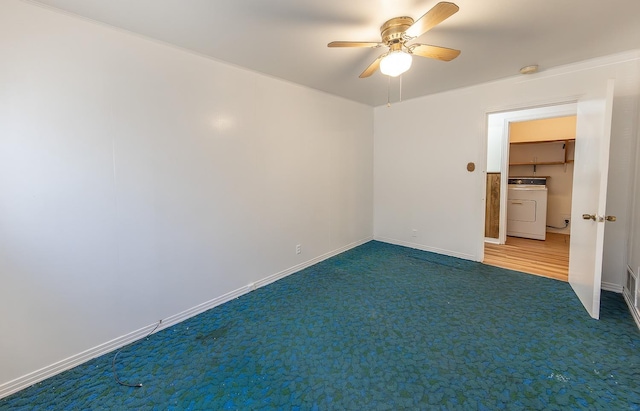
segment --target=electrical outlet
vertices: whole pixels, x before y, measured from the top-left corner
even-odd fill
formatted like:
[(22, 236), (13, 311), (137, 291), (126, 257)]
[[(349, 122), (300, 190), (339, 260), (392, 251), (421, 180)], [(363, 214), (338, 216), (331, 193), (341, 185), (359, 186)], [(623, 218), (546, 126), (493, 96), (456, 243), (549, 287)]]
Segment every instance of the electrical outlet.
[(296, 254), (301, 254), (301, 246), (302, 245), (298, 244), (295, 249), (296, 250)]
[(417, 237), (417, 234), (418, 230), (416, 229), (412, 229), (412, 237), (415, 237), (413, 238)]

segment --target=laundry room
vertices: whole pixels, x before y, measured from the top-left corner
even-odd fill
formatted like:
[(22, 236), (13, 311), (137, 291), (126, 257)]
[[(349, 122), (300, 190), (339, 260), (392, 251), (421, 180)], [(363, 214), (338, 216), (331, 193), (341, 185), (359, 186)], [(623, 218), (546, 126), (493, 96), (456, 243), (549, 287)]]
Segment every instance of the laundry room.
[[(576, 116), (561, 117), (510, 123), (509, 179), (514, 183), (518, 183), (518, 177), (543, 178), (547, 189), (547, 201), (545, 227), (546, 232), (570, 234), (571, 205), (574, 163), (573, 158), (575, 145), (576, 123)], [(509, 215), (507, 215), (508, 220), (507, 229), (509, 232)]]
[[(571, 214), (576, 126), (576, 115), (543, 116), (533, 119), (520, 120), (497, 115), (489, 118), (485, 228), (485, 263), (537, 274), (544, 265), (546, 271), (557, 271), (557, 279), (566, 280), (568, 272), (569, 247), (571, 230)], [(508, 134), (508, 145), (502, 143)], [(502, 175), (501, 170), (508, 170), (507, 176)]]

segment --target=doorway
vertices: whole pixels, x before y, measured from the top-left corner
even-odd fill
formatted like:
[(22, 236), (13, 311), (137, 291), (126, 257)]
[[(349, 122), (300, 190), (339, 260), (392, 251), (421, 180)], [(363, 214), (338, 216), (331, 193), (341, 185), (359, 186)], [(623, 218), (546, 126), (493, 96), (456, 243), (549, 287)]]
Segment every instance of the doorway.
[[(573, 155), (577, 105), (572, 103), (553, 106), (489, 114), (487, 136), (487, 186), (485, 224), (484, 263), (527, 273), (568, 281), (573, 171)], [(525, 178), (535, 178), (544, 182), (544, 205), (532, 206), (532, 216), (527, 218), (539, 228), (541, 223), (546, 235), (542, 238), (514, 232), (514, 220), (509, 220), (509, 209), (513, 219), (515, 205), (523, 202), (510, 199), (515, 191), (509, 189), (509, 177), (512, 183)]]

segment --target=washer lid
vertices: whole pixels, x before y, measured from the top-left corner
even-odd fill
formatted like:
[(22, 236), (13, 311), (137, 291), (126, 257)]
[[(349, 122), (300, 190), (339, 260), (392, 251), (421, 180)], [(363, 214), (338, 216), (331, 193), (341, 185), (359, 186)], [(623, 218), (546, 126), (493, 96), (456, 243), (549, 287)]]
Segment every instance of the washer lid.
[(535, 185), (515, 184), (509, 184), (508, 187), (509, 192), (528, 191), (547, 191), (547, 187), (543, 185)]

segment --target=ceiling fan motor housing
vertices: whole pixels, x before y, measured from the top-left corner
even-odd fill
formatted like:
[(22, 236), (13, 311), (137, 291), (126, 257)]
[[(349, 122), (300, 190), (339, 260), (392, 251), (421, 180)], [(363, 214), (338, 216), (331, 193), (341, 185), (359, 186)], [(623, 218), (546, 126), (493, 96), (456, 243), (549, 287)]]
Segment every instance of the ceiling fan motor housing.
[(403, 38), (406, 30), (415, 22), (411, 17), (404, 16), (400, 17), (393, 18), (384, 23), (380, 28), (382, 40), (387, 45), (400, 42)]

